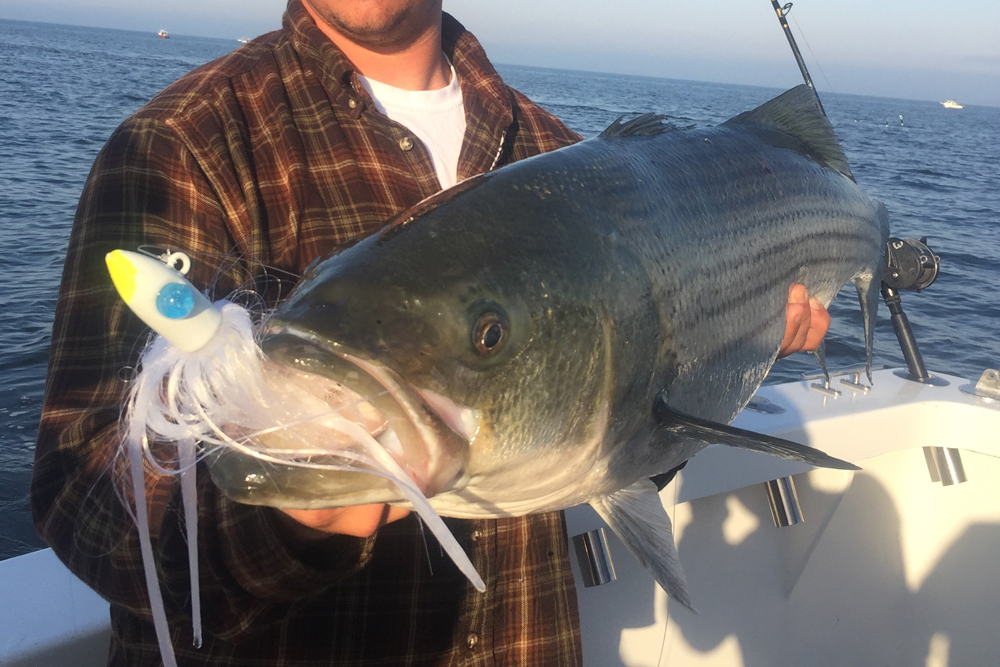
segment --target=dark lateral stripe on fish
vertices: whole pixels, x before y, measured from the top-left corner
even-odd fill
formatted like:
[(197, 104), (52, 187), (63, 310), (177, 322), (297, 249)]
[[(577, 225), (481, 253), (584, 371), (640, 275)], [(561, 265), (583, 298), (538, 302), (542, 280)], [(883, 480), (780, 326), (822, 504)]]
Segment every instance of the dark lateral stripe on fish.
[[(778, 309), (765, 318), (761, 319), (755, 324), (747, 328), (742, 329), (736, 336), (720, 340), (720, 344), (706, 349), (711, 356), (724, 357), (735, 352), (740, 348), (761, 335), (777, 319), (782, 318), (787, 305), (782, 301)], [(709, 325), (713, 320), (724, 317), (731, 310), (726, 308), (713, 308), (709, 314), (698, 320), (697, 324), (704, 326)], [(835, 258), (824, 261), (836, 262)], [(735, 298), (735, 303), (741, 300)], [(790, 284), (791, 278), (787, 278)]]
[[(799, 234), (793, 225), (781, 225), (789, 229), (785, 239), (762, 248), (754, 258), (752, 268), (759, 273), (762, 266), (770, 266), (765, 260), (784, 255), (797, 246), (808, 244), (834, 246), (838, 249), (841, 261), (843, 261), (844, 249), (863, 249), (870, 245), (871, 236), (855, 232), (835, 230), (802, 230)], [(731, 268), (733, 260), (739, 256), (722, 252), (706, 253), (703, 271), (707, 272), (712, 268), (720, 266)], [(763, 226), (758, 227), (762, 234), (770, 231), (771, 226)], [(700, 239), (700, 243), (708, 243), (710, 239)], [(806, 256), (803, 260), (810, 261), (814, 258)]]
[[(795, 230), (791, 228), (786, 238), (760, 249), (759, 254), (755, 255), (752, 263), (736, 264), (737, 269), (742, 266), (752, 270), (757, 275), (764, 275), (763, 267), (774, 266), (766, 261), (775, 256), (781, 256), (797, 246), (811, 244), (837, 248), (839, 259), (843, 262), (845, 250), (866, 248), (871, 243), (871, 236), (847, 231), (831, 230), (808, 231), (793, 235)], [(732, 269), (732, 263), (736, 255), (719, 252), (710, 254), (703, 258), (705, 264), (704, 273), (720, 265)], [(805, 255), (803, 261), (810, 262), (815, 258)], [(767, 229), (761, 228), (760, 232), (765, 233)]]
[[(701, 317), (696, 321), (700, 323), (707, 323), (730, 314), (733, 310), (741, 306), (752, 309), (750, 304), (767, 292), (776, 281), (791, 285), (798, 276), (799, 267), (794, 267), (777, 278), (770, 276), (761, 276), (762, 280), (754, 285), (741, 290), (728, 292), (727, 297), (710, 306), (704, 307), (700, 312)], [(814, 266), (823, 264), (840, 265), (843, 261), (843, 254), (824, 257), (815, 257), (810, 259), (810, 264)], [(749, 285), (745, 281), (743, 285)]]

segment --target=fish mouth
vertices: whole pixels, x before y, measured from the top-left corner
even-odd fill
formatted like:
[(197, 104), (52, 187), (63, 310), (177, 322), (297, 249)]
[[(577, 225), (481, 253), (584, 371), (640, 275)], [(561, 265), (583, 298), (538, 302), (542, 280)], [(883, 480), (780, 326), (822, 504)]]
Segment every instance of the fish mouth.
[[(396, 480), (405, 475), (427, 498), (461, 484), (469, 455), (469, 446), (478, 427), (478, 415), (433, 392), (409, 386), (399, 375), (381, 364), (361, 358), (311, 332), (285, 323), (272, 322), (260, 344), (275, 374), (284, 375), (283, 382), (294, 384), (296, 393), (305, 390), (323, 404), (325, 415), (289, 429), (270, 429), (251, 438), (252, 446), (236, 449), (221, 447), (213, 451), (209, 467), (214, 483), (228, 496), (242, 503), (299, 509), (316, 509), (374, 503), (408, 504)], [(274, 452), (290, 452), (275, 459)], [(301, 447), (301, 440), (308, 440), (308, 447)]]

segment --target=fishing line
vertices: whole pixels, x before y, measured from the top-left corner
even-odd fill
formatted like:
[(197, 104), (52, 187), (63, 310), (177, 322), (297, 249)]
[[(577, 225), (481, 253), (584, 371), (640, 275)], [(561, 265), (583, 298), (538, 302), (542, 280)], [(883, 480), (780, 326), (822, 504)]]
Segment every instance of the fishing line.
[[(802, 37), (806, 44), (811, 56), (824, 79), (827, 84), (829, 90), (833, 93), (834, 89), (829, 81), (818, 59), (815, 55), (807, 38), (804, 32), (798, 24), (796, 20), (792, 20), (795, 24), (796, 29)], [(785, 10), (785, 16), (790, 18), (790, 4), (786, 6), (789, 8)]]
[(192, 611), (192, 620), (193, 642), (195, 648), (201, 648), (203, 642), (200, 591), (200, 581), (197, 546), (198, 540), (198, 522), (196, 474), (197, 445), (192, 437), (177, 443), (180, 481), (187, 543)]
[[(670, 625), (670, 602), (668, 597), (665, 604), (665, 615), (663, 636), (662, 636), (660, 652), (657, 661), (657, 667), (664, 667), (663, 659), (667, 647), (668, 636)], [(669, 518), (674, 532), (676, 542), (677, 527), (676, 524), (676, 510), (679, 498), (679, 492), (680, 484), (675, 475), (673, 487), (673, 497), (671, 507), (671, 512), (667, 512)]]
[(428, 567), (429, 574), (432, 576), (434, 575), (433, 565), (431, 559), (426, 534), (423, 523), (418, 514), (417, 521), (418, 527), (420, 531), (420, 534), (424, 549)]

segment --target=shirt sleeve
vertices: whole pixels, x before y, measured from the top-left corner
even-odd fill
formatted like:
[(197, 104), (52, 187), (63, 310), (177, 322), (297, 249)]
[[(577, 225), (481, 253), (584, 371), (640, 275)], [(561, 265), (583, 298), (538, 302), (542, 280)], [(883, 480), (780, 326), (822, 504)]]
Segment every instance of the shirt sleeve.
[[(231, 261), (233, 244), (223, 208), (198, 163), (163, 121), (134, 117), (119, 127), (100, 154), (86, 184), (74, 221), (56, 310), (45, 399), (36, 450), (31, 499), (37, 529), (67, 566), (108, 600), (148, 620), (150, 615), (127, 471), (117, 427), (131, 369), (149, 332), (121, 301), (111, 284), (104, 258), (110, 250), (155, 246), (189, 253), (193, 266), (188, 276), (196, 286), (216, 285), (231, 290), (240, 279)], [(276, 510), (240, 505), (217, 493), (203, 466), (199, 471), (199, 550), (205, 629), (233, 640), (252, 625), (281, 615), (283, 606), (314, 595), (363, 566), (371, 551), (371, 540), (332, 536), (323, 542), (329, 563), (319, 564), (308, 553), (316, 544), (298, 544), (277, 523)], [(146, 466), (146, 485), (152, 537), (171, 621), (190, 612), (188, 569), (178, 477), (156, 473)]]
[(519, 133), (518, 140), (515, 144), (512, 159), (516, 161), (541, 153), (549, 152), (578, 142), (582, 139), (580, 135), (569, 128), (560, 120), (515, 89), (510, 89), (523, 132)]

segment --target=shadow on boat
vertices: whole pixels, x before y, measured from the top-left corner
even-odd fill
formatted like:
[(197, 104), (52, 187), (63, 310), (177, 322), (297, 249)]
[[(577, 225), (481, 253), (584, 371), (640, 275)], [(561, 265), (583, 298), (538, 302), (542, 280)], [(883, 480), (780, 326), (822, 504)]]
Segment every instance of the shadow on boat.
[[(970, 482), (948, 488), (930, 481), (920, 448), (892, 452), (864, 462), (860, 473), (820, 470), (795, 476), (805, 522), (794, 526), (775, 528), (762, 484), (677, 505), (673, 511), (679, 553), (698, 615), (669, 602), (649, 580), (614, 538), (612, 548), (619, 576), (602, 598), (604, 609), (600, 637), (584, 637), (587, 665), (744, 665), (748, 666), (876, 664), (951, 667), (993, 664), (1000, 653), (1000, 557), (1000, 503), (989, 482), (1000, 474), (1000, 459), (964, 451)], [(585, 632), (593, 632), (592, 611), (583, 611)], [(586, 602), (590, 589), (581, 591), (582, 609)]]

